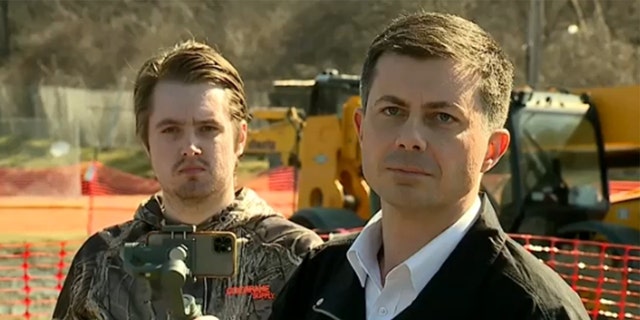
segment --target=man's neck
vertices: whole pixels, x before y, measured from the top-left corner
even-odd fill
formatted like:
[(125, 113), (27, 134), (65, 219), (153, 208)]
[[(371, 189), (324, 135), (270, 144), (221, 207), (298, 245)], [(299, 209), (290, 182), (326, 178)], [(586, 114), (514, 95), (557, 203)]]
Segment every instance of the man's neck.
[(220, 213), (232, 203), (234, 199), (234, 194), (232, 189), (231, 192), (225, 192), (222, 196), (218, 195), (191, 201), (184, 201), (171, 194), (163, 193), (164, 216), (170, 220), (181, 223), (193, 225), (198, 225), (206, 221), (215, 215)]
[(382, 214), (382, 231), (383, 247), (385, 249), (379, 260), (382, 280), (395, 267), (408, 259), (457, 221), (473, 204), (477, 197), (477, 193), (466, 197), (457, 203), (447, 208), (398, 208), (384, 202), (381, 203)]

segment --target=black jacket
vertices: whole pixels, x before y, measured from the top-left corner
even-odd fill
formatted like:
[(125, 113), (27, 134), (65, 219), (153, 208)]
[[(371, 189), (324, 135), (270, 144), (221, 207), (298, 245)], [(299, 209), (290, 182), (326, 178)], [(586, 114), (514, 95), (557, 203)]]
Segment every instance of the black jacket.
[[(401, 320), (445, 319), (476, 320), (484, 319), (543, 320), (589, 320), (588, 315), (579, 297), (559, 275), (524, 249), (521, 245), (510, 239), (500, 227), (496, 215), (487, 198), (483, 196), (480, 216), (439, 270), (410, 306), (393, 319)], [(353, 234), (338, 240), (332, 240), (308, 254), (275, 301), (270, 319), (276, 320), (301, 319), (364, 320), (366, 315), (364, 290), (346, 257), (347, 251), (358, 234)]]

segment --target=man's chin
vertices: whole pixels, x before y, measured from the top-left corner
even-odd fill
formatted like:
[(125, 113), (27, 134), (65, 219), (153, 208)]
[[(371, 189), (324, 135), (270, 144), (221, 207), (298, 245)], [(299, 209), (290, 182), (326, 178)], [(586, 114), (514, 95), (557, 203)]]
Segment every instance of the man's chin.
[(195, 202), (207, 199), (211, 196), (211, 193), (186, 193), (178, 192), (180, 193), (176, 193), (176, 194), (178, 198), (179, 199), (184, 202)]
[(215, 191), (213, 187), (209, 185), (197, 184), (192, 183), (188, 183), (175, 190), (174, 194), (179, 198), (183, 200), (198, 200), (208, 198), (215, 194)]
[(384, 201), (397, 208), (408, 208), (406, 209), (414, 208), (416, 209), (426, 207), (431, 203), (435, 204), (437, 199), (434, 199), (434, 195), (428, 195), (424, 189), (419, 189), (414, 186), (390, 185), (386, 190), (382, 190), (378, 194), (382, 201)]

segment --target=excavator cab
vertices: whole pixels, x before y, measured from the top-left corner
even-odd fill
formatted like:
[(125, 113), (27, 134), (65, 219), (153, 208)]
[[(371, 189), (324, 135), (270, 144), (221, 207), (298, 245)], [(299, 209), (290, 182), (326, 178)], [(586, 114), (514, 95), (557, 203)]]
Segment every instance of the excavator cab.
[(273, 82), (273, 89), (269, 96), (271, 107), (261, 108), (256, 107), (252, 108), (252, 116), (258, 121), (253, 121), (245, 154), (254, 154), (266, 156), (270, 168), (275, 168), (283, 165), (300, 166), (299, 153), (299, 144), (302, 137), (302, 131), (308, 119), (312, 126), (319, 116), (334, 116), (341, 121), (343, 113), (343, 107), (348, 99), (359, 94), (359, 77), (354, 75), (340, 74), (336, 69), (327, 69), (313, 79), (299, 79), (277, 80)]
[(341, 117), (343, 113), (342, 107), (348, 99), (359, 94), (359, 77), (354, 75), (340, 74), (337, 70), (329, 69), (318, 75), (315, 79), (315, 84), (312, 88), (311, 95), (311, 99), (309, 103), (309, 109), (307, 113), (308, 116), (335, 115)]
[(580, 96), (566, 93), (527, 91), (517, 91), (512, 94), (512, 99), (506, 127), (511, 132), (511, 142), (508, 151), (498, 164), (483, 177), (483, 187), (491, 197), (496, 207), (501, 224), (506, 232), (556, 236), (562, 227), (586, 221), (602, 221), (610, 207), (606, 167), (604, 163), (605, 150), (596, 110)]
[(312, 79), (281, 79), (273, 81), (271, 90), (268, 94), (269, 107), (295, 107), (300, 115), (304, 116), (309, 111), (309, 97), (316, 82)]

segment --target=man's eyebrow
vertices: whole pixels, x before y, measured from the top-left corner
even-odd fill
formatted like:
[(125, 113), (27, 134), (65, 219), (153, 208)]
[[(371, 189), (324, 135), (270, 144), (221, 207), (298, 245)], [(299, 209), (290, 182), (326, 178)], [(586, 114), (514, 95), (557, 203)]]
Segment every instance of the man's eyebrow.
[(172, 125), (181, 125), (185, 123), (182, 121), (175, 120), (175, 119), (166, 118), (164, 119), (163, 119), (156, 124), (156, 128), (159, 128)]
[(212, 118), (208, 118), (210, 119), (196, 120), (194, 120), (193, 123), (196, 124), (202, 125), (203, 124), (215, 125), (219, 125), (219, 122)]
[[(426, 109), (447, 109), (451, 108), (460, 109), (460, 107), (454, 103), (448, 102), (450, 101), (435, 101), (427, 102), (421, 105), (421, 108)], [(383, 95), (375, 101), (374, 105), (383, 102), (385, 102), (404, 107), (408, 107), (410, 104), (405, 100), (397, 96), (391, 95)]]
[(403, 99), (399, 97), (392, 95), (384, 95), (375, 100), (374, 106), (382, 102), (385, 102), (405, 107), (409, 107), (409, 103)]
[[(175, 125), (184, 125), (185, 123), (184, 121), (180, 121), (175, 119), (168, 118), (165, 118), (157, 123), (156, 126), (158, 128)], [(194, 119), (192, 122), (197, 125), (201, 125), (205, 124), (212, 125), (219, 125), (219, 122), (212, 118), (208, 118), (210, 119), (196, 120)]]
[(457, 105), (453, 103), (446, 101), (432, 101), (434, 102), (430, 102), (424, 103), (421, 107), (424, 109), (448, 109), (452, 108), (459, 109), (461, 108)]

